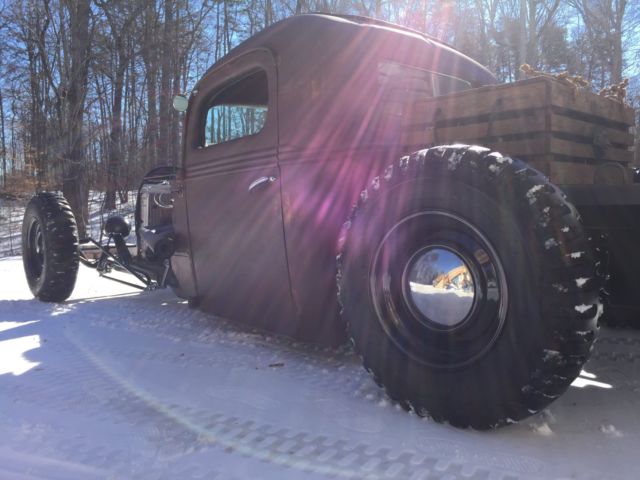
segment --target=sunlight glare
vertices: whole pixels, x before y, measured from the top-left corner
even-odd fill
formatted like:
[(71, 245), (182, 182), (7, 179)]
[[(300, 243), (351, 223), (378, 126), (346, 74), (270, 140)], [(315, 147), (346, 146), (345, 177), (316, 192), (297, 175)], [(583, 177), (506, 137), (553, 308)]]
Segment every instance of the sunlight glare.
[(16, 328), (39, 322), (39, 320), (33, 320), (31, 321), (22, 322), (4, 321), (0, 322), (0, 332), (2, 332), (10, 330), (14, 328)]
[(24, 353), (31, 350), (39, 348), (41, 345), (40, 335), (32, 335), (18, 338), (0, 341), (0, 375), (10, 373), (16, 376), (21, 375), (38, 366), (41, 362), (32, 362), (25, 358)]
[(584, 370), (582, 370), (579, 377), (574, 380), (571, 386), (579, 388), (592, 387), (596, 387), (606, 389), (610, 389), (614, 387), (610, 384), (602, 382), (596, 381), (597, 376)]

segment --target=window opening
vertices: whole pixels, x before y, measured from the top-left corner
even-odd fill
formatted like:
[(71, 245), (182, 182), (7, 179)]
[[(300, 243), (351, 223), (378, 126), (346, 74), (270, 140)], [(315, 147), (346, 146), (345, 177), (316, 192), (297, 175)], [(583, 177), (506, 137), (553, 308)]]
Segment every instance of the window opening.
[(268, 111), (268, 85), (266, 71), (257, 71), (226, 87), (216, 95), (207, 110), (204, 129), (204, 147), (222, 143), (259, 133), (265, 125)]

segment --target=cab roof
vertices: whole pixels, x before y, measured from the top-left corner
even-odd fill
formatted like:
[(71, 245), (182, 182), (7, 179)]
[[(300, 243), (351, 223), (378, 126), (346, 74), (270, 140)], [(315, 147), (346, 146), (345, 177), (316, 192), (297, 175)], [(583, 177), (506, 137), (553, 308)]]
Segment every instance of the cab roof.
[[(496, 83), (494, 75), (486, 68), (446, 43), (419, 31), (384, 21), (362, 16), (314, 13), (296, 15), (275, 23), (241, 43), (209, 68), (203, 77), (220, 65), (232, 60), (245, 53), (258, 48), (267, 48), (277, 57), (282, 56), (287, 61), (292, 60), (300, 66), (315, 61), (304, 48), (295, 49), (298, 39), (313, 35), (316, 46), (329, 45), (339, 39), (344, 42), (345, 37), (356, 39), (366, 34), (368, 38), (374, 36), (388, 39), (392, 37), (413, 42), (416, 48), (424, 48), (436, 51), (448, 58), (454, 59), (456, 64), (466, 66), (465, 70), (471, 73), (475, 84), (480, 85)], [(294, 61), (290, 57), (295, 56)]]

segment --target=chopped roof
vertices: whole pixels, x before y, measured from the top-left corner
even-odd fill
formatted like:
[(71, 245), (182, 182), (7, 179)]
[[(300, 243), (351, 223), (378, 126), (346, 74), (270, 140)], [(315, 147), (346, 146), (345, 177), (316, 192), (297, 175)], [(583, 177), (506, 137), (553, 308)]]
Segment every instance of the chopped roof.
[(446, 43), (419, 31), (380, 20), (354, 15), (341, 15), (318, 13), (294, 15), (293, 16), (275, 23), (241, 43), (207, 70), (205, 76), (216, 67), (244, 53), (259, 47), (269, 48), (276, 56), (283, 51), (291, 48), (296, 39), (312, 32), (317, 37), (316, 41), (323, 44), (328, 43), (342, 35), (359, 35), (365, 28), (370, 34), (378, 29), (382, 35), (397, 35), (407, 38), (412, 38), (432, 48), (440, 49), (460, 59), (464, 59), (466, 64), (473, 64), (477, 73), (482, 77), (478, 84), (494, 83), (495, 78), (486, 68)]

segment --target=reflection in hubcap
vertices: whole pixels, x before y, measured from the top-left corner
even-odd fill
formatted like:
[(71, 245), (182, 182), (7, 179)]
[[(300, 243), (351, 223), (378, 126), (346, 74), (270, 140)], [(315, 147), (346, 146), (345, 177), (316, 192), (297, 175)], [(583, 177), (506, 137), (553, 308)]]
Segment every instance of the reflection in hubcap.
[(418, 311), (430, 321), (446, 328), (451, 328), (462, 322), (472, 309), (475, 297), (475, 286), (473, 277), (467, 265), (459, 255), (448, 249), (440, 247), (431, 247), (422, 251), (410, 261), (407, 278), (411, 299)]

